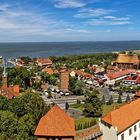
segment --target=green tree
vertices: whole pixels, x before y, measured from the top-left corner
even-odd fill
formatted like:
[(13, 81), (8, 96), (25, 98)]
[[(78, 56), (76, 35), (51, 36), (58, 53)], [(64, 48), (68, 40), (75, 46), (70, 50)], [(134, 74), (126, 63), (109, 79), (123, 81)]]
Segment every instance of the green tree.
[(102, 97), (101, 103), (102, 101), (102, 104), (105, 104), (106, 103), (104, 94)]
[(35, 121), (31, 115), (25, 114), (27, 115), (22, 116), (24, 117), (19, 118), (17, 131), (18, 135), (18, 139), (21, 140), (34, 140), (35, 139), (34, 134), (36, 124)]
[(8, 101), (6, 97), (0, 96), (0, 110), (6, 110), (8, 107)]
[(113, 98), (111, 94), (109, 101), (108, 100), (107, 105), (109, 105), (113, 104)]
[(94, 91), (90, 93), (88, 93), (88, 95), (85, 101), (84, 107), (84, 111), (83, 112), (85, 116), (90, 117), (97, 117), (101, 116), (102, 112), (102, 104), (100, 100), (97, 96)]
[(69, 105), (67, 101), (65, 104), (65, 110), (67, 111), (69, 109)]
[(0, 139), (3, 140), (15, 140), (17, 136), (17, 132), (18, 120), (17, 116), (13, 113), (8, 111), (0, 111)]
[(34, 93), (27, 93), (19, 97), (12, 100), (9, 105), (9, 110), (14, 113), (19, 117), (21, 117), (27, 114), (31, 115), (36, 122), (38, 122), (41, 117), (47, 112), (49, 108), (43, 100), (38, 94)]
[(86, 87), (84, 82), (79, 80), (77, 80), (76, 84), (75, 82), (74, 90), (73, 91), (75, 95), (84, 95), (86, 90)]
[(119, 94), (118, 98), (117, 103), (122, 103), (121, 95)]
[(129, 95), (128, 93), (125, 101), (126, 102), (130, 102), (131, 100)]

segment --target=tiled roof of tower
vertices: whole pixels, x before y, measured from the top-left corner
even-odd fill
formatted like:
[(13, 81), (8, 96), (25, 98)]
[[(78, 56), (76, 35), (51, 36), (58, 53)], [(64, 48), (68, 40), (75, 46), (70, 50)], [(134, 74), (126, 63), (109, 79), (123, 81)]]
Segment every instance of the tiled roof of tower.
[(138, 99), (134, 101), (121, 107), (120, 108), (113, 111), (102, 117), (102, 121), (103, 121), (113, 126), (113, 127), (117, 127), (118, 129), (118, 133), (119, 133), (130, 127), (130, 126), (140, 120), (140, 99)]
[(73, 118), (72, 118), (65, 113), (61, 108), (56, 105), (46, 114), (46, 115), (41, 118), (35, 132), (36, 137), (37, 136), (61, 136), (65, 137), (70, 136), (75, 136), (75, 127)]
[(119, 54), (117, 60), (114, 62), (121, 63), (126, 63), (139, 64), (140, 62), (137, 55), (135, 54)]

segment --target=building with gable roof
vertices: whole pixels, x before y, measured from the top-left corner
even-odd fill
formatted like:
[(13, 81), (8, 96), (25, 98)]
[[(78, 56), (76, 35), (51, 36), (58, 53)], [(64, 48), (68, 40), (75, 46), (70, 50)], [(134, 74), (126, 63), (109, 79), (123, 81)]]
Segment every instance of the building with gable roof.
[(75, 131), (75, 127), (73, 118), (72, 118), (65, 113), (59, 106), (55, 105), (56, 106), (53, 106), (51, 110), (47, 112), (47, 114), (41, 118), (35, 132), (36, 137), (37, 135), (37, 140), (50, 140), (48, 139), (56, 140), (54, 139), (63, 140), (74, 140), (74, 136), (76, 135)]
[(99, 125), (100, 125), (100, 129), (103, 133), (102, 140), (140, 140), (140, 99), (139, 99), (132, 101), (132, 102), (125, 105), (107, 114), (101, 118)]

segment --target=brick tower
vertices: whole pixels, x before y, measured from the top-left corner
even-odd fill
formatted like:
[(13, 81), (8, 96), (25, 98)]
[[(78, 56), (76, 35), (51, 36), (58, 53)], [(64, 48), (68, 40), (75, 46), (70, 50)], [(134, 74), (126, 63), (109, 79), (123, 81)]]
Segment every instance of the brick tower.
[(65, 65), (63, 65), (60, 69), (59, 73), (60, 71), (60, 88), (59, 86), (60, 90), (64, 91), (68, 91), (69, 83), (69, 75), (67, 69)]

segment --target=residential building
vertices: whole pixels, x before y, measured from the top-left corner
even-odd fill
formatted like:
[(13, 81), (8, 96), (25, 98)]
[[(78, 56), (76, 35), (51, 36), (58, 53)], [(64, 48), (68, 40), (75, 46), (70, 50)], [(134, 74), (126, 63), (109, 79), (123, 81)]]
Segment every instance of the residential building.
[(133, 74), (137, 71), (130, 69), (126, 70), (123, 70), (118, 72), (112, 73), (108, 73), (106, 76), (107, 81), (106, 82), (107, 85), (116, 85), (114, 84), (130, 76), (132, 75), (130, 74)]
[(127, 52), (129, 53), (121, 54), (123, 53), (118, 54), (117, 60), (112, 62), (113, 65), (116, 66), (121, 69), (138, 69), (140, 63), (140, 59), (139, 61), (137, 54), (131, 53), (133, 52)]
[(37, 140), (50, 140), (48, 139), (56, 140), (54, 139), (63, 140), (74, 140), (75, 132), (75, 127), (73, 118), (72, 118), (65, 113), (61, 108), (56, 105), (49, 111), (48, 111), (46, 115), (41, 118), (35, 132), (35, 136), (37, 136)]
[(43, 66), (52, 66), (53, 63), (52, 62), (49, 58), (37, 58), (36, 62), (37, 62), (38, 65), (42, 67)]
[(136, 99), (138, 100), (135, 100), (109, 113), (102, 117), (100, 121), (99, 122), (100, 129), (102, 132), (103, 133), (102, 140), (140, 140), (140, 99)]

